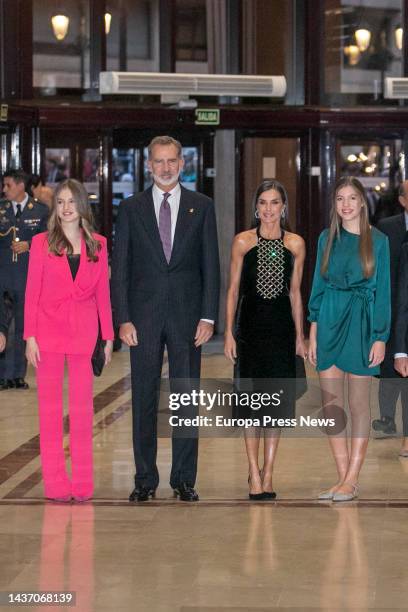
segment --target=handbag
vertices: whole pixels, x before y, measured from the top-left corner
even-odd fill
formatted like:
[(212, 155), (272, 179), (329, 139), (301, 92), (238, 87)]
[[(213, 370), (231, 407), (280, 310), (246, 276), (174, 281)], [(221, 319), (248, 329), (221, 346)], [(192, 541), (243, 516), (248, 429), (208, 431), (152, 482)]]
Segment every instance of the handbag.
[(95, 346), (92, 356), (91, 360), (93, 372), (94, 376), (100, 376), (103, 370), (105, 363), (105, 355), (104, 350), (105, 346), (105, 342), (102, 338), (100, 326), (99, 324), (98, 335), (97, 340)]

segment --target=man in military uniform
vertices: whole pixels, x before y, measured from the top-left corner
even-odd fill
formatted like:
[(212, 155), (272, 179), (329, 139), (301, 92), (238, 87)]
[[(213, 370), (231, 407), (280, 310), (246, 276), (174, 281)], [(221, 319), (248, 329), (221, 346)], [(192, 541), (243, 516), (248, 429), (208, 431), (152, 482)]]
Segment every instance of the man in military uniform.
[(6, 292), (12, 300), (12, 316), (14, 320), (14, 343), (9, 342), (5, 355), (0, 358), (0, 390), (12, 388), (27, 389), (28, 385), (24, 380), (27, 366), (23, 336), (24, 320), (24, 303), (26, 280), (28, 268), (29, 250), (33, 236), (46, 230), (49, 210), (47, 206), (31, 198), (26, 192), (26, 186), (29, 176), (21, 170), (11, 170), (4, 173), (3, 178), (3, 192), (6, 199), (0, 201), (0, 234), (8, 234), (0, 238), (0, 291), (2, 298)]

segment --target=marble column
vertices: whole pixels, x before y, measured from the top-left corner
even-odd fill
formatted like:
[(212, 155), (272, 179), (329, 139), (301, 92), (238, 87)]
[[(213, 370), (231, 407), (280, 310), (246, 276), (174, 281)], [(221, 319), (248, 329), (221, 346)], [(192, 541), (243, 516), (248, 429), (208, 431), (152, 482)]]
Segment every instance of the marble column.
[(214, 185), (214, 198), (216, 211), (220, 257), (221, 277), (220, 307), (217, 328), (218, 333), (223, 333), (225, 325), (225, 313), (226, 293), (228, 288), (230, 259), (232, 241), (235, 234), (236, 222), (235, 212), (236, 180), (235, 135), (234, 130), (217, 130), (214, 142), (214, 162), (216, 173)]

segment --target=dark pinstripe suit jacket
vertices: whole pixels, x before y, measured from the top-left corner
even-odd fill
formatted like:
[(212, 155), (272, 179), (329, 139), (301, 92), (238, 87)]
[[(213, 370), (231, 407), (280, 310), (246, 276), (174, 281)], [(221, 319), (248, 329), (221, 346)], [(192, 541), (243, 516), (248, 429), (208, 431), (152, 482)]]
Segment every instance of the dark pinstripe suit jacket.
[(379, 222), (377, 226), (380, 231), (387, 235), (389, 239), (390, 255), (391, 294), (392, 313), (395, 314), (396, 298), (396, 291), (398, 276), (399, 262), (402, 244), (405, 238), (406, 234), (405, 218), (404, 213), (383, 219)]
[(400, 254), (397, 287), (396, 307), (394, 331), (394, 341), (393, 348), (395, 353), (408, 353), (408, 242), (405, 242), (402, 246)]
[(0, 291), (0, 332), (6, 335), (7, 335), (7, 328), (8, 330), (6, 311), (3, 294)]
[(153, 330), (162, 329), (164, 320), (170, 323), (174, 332), (185, 340), (194, 337), (198, 321), (202, 318), (216, 320), (218, 312), (219, 288), (219, 260), (215, 214), (212, 200), (201, 194), (192, 192), (182, 187), (171, 258), (168, 264), (164, 255), (155, 214), (151, 188), (123, 201), (120, 205), (116, 226), (112, 273), (113, 305), (117, 324), (131, 321), (138, 331), (145, 331), (147, 338)]
[(395, 336), (394, 329), (396, 313), (398, 272), (401, 250), (402, 245), (406, 236), (405, 218), (404, 213), (385, 218), (380, 221), (377, 226), (380, 231), (387, 235), (389, 240), (390, 256), (391, 299), (391, 305), (392, 321), (390, 338), (386, 346), (386, 351), (385, 358), (381, 366), (381, 374), (383, 378), (395, 377), (399, 377), (394, 368), (394, 342)]

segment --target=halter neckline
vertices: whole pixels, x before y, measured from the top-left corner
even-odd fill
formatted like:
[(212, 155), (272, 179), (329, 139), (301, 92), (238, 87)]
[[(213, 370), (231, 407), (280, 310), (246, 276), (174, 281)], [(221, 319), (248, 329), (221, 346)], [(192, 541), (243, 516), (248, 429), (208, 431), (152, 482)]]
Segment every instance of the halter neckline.
[(260, 226), (257, 226), (256, 231), (256, 233), (259, 241), (259, 239), (270, 241), (283, 240), (284, 234), (285, 233), (283, 229), (281, 227), (281, 234), (279, 238), (266, 238), (261, 235), (260, 230)]

